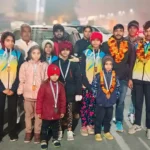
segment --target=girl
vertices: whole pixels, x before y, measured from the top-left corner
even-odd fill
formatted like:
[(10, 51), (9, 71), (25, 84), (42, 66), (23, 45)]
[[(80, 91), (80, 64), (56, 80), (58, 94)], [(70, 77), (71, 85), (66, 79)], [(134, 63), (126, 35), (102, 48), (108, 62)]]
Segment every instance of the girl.
[(28, 53), (27, 61), (24, 63), (22, 65), (19, 72), (19, 80), (20, 82), (18, 90), (18, 95), (22, 95), (23, 93), (24, 100), (25, 118), (25, 127), (26, 125), (25, 132), (26, 132), (24, 141), (25, 143), (29, 143), (31, 141), (32, 125), (32, 119), (35, 118), (34, 129), (34, 142), (35, 144), (40, 142), (40, 138), (41, 124), (42, 123), (41, 119), (39, 119), (35, 113), (35, 109), (37, 97), (37, 93), (40, 87), (41, 83), (47, 79), (47, 70), (48, 64), (42, 61), (42, 52), (39, 47), (40, 46), (32, 46)]
[(94, 79), (92, 84), (92, 88), (93, 94), (96, 99), (96, 108), (95, 115), (96, 113), (95, 126), (95, 140), (98, 141), (102, 141), (101, 131), (102, 127), (103, 124), (104, 128), (104, 137), (109, 140), (112, 140), (113, 138), (113, 137), (110, 132), (111, 123), (110, 125), (110, 123), (112, 119), (113, 111), (113, 106), (116, 102), (118, 97), (119, 91), (119, 82), (117, 79), (115, 71), (111, 69), (113, 69), (113, 58), (110, 56), (105, 56), (103, 59), (103, 70), (99, 73), (98, 73)]
[(1, 38), (2, 49), (0, 49), (0, 142), (2, 139), (3, 133), (4, 115), (5, 101), (7, 96), (8, 102), (8, 126), (10, 141), (16, 141), (18, 138), (16, 131), (15, 133), (15, 129), (17, 114), (17, 97), (18, 79), (18, 73), (20, 66), (23, 61), (22, 55), (21, 55), (20, 51), (14, 49), (15, 38), (13, 34), (10, 32), (4, 32)]
[(51, 130), (51, 135), (53, 138), (53, 143), (55, 147), (60, 147), (60, 142), (58, 141), (59, 123), (60, 118), (63, 118), (66, 111), (66, 101), (65, 90), (63, 84), (58, 81), (58, 79), (60, 75), (60, 71), (59, 67), (53, 64), (51, 64), (48, 68), (47, 75), (48, 73), (49, 80), (48, 80), (43, 84), (42, 84), (38, 93), (37, 103), (36, 108), (36, 113), (37, 113), (39, 118), (42, 118), (41, 140), (41, 150), (47, 150), (48, 146), (48, 131)]
[(91, 44), (83, 53), (82, 57), (81, 66), (82, 82), (84, 86), (82, 95), (83, 97), (81, 109), (81, 119), (82, 123), (81, 134), (84, 136), (88, 136), (88, 134), (94, 134), (94, 130), (93, 127), (94, 123), (93, 121), (95, 105), (95, 99), (92, 94), (91, 87), (91, 86), (93, 79), (97, 73), (99, 73), (102, 69), (101, 59), (102, 59), (105, 54), (100, 50), (100, 46), (102, 42), (102, 34), (101, 34), (98, 32), (93, 32), (90, 38)]
[(42, 48), (44, 52), (44, 58), (45, 60), (49, 65), (58, 59), (58, 57), (54, 55), (53, 51), (54, 53), (54, 45), (53, 41), (49, 40), (44, 40), (42, 44)]
[[(68, 128), (67, 136), (67, 140), (69, 141), (74, 140), (73, 134), (73, 130), (75, 130), (74, 123), (76, 118), (78, 121), (79, 117), (79, 110), (78, 103), (75, 101), (81, 101), (82, 97), (82, 91), (81, 86), (82, 88), (81, 81), (81, 75), (79, 69), (79, 67), (77, 63), (71, 62), (69, 60), (70, 55), (72, 51), (72, 45), (71, 43), (67, 41), (64, 41), (59, 44), (60, 56), (59, 60), (54, 63), (58, 66), (60, 66), (59, 67), (61, 71), (60, 80), (65, 86), (66, 95), (67, 103), (67, 114), (65, 117), (67, 120), (67, 130)], [(59, 138), (60, 139), (61, 135)]]

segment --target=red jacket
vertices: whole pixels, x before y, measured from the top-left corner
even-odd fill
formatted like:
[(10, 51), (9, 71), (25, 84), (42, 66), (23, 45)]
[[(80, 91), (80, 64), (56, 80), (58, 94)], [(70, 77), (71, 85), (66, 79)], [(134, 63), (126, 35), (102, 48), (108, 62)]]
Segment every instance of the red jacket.
[[(60, 119), (60, 114), (65, 114), (66, 110), (66, 99), (65, 90), (63, 84), (59, 82), (58, 86), (59, 88), (58, 87), (59, 90), (58, 95), (58, 99), (57, 106), (58, 110), (57, 114), (54, 110), (54, 106), (55, 104), (51, 88), (50, 87), (50, 82), (48, 81), (44, 83), (43, 83), (40, 88), (38, 93), (36, 107), (36, 112), (37, 114), (41, 114), (41, 119), (48, 120), (56, 120)], [(54, 87), (54, 91), (56, 91), (56, 84), (55, 86), (53, 82)]]

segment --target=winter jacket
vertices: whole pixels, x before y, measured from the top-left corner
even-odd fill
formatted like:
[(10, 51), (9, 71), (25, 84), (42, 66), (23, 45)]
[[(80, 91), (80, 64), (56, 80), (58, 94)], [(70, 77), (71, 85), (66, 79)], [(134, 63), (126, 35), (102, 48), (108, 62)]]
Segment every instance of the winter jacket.
[(84, 38), (82, 39), (77, 41), (75, 45), (74, 51), (74, 55), (78, 57), (81, 57), (83, 53), (83, 51), (87, 49), (90, 44), (90, 41), (89, 40), (85, 40)]
[[(120, 94), (119, 87), (120, 86), (119, 81), (116, 76), (116, 84), (115, 89), (111, 94), (110, 99), (108, 99), (107, 100), (106, 95), (102, 90), (100, 83), (100, 74), (98, 73), (95, 77), (92, 83), (92, 89), (93, 95), (96, 99), (96, 104), (100, 106), (106, 107), (110, 107), (113, 106), (116, 102)], [(107, 84), (110, 85), (112, 72), (113, 71), (109, 72), (103, 71), (105, 75)]]
[[(24, 94), (23, 95), (25, 99), (29, 99), (35, 101), (36, 101), (37, 97), (37, 94), (41, 84), (48, 78), (47, 75), (47, 70), (48, 64), (45, 62), (40, 62), (40, 61), (36, 64), (31, 60), (27, 62), (24, 62), (21, 66), (19, 73), (19, 82), (20, 80), (18, 91), (18, 95)], [(34, 69), (36, 66), (36, 73), (35, 80), (34, 79)], [(34, 90), (32, 89), (33, 83), (36, 85), (36, 90)], [(33, 82), (35, 81), (35, 83)]]
[[(134, 81), (135, 82), (144, 81), (148, 83), (149, 85), (150, 83), (150, 60), (149, 58), (146, 64), (142, 63), (144, 62), (139, 61), (138, 57), (136, 57), (136, 59), (133, 71), (133, 77), (132, 77)], [(145, 43), (145, 47), (149, 46), (148, 51), (150, 51), (150, 43)]]
[[(64, 87), (62, 84), (63, 83), (58, 82), (58, 98), (57, 107), (58, 111), (57, 113), (54, 111), (55, 103), (53, 95), (52, 90), (50, 87), (50, 82), (48, 81), (44, 83), (43, 83), (40, 88), (38, 93), (36, 107), (36, 112), (37, 114), (41, 114), (41, 118), (45, 120), (56, 120), (60, 119), (60, 114), (65, 114), (66, 110), (66, 99)], [(55, 93), (56, 93), (56, 84), (52, 83), (53, 84)]]
[[(61, 73), (59, 80), (60, 79), (61, 82), (65, 85), (65, 89), (66, 93), (67, 102), (74, 102), (75, 100), (75, 95), (82, 95), (82, 91), (81, 76), (81, 72), (80, 74), (78, 63), (70, 62), (70, 65), (68, 73), (65, 82), (63, 77)], [(59, 60), (53, 63), (56, 64), (58, 67), (59, 65), (59, 61), (60, 61), (62, 69), (63, 74), (65, 75), (69, 61), (68, 59), (65, 61), (60, 58), (59, 59)]]
[[(93, 51), (91, 46), (89, 46), (88, 49), (86, 49), (83, 53), (81, 61), (81, 66), (80, 66), (82, 77), (82, 83), (84, 86), (85, 87), (89, 89), (90, 91), (91, 89), (91, 85), (94, 78), (96, 74), (100, 72), (102, 69), (102, 59), (105, 55), (105, 53), (100, 50), (100, 52), (96, 52), (96, 53)], [(96, 67), (97, 69), (95, 70), (94, 68)]]
[[(11, 52), (8, 50), (6, 50), (0, 49), (0, 92), (4, 91), (5, 89), (9, 89), (13, 91), (14, 92), (16, 92), (18, 87), (19, 81), (18, 73), (21, 65), (23, 62), (23, 58), (21, 52), (17, 50), (12, 50)], [(10, 68), (10, 72), (8, 72), (8, 63), (9, 61)]]
[[(118, 63), (117, 64), (114, 60), (114, 70), (115, 70), (117, 75), (120, 80), (127, 80), (132, 79), (132, 73), (135, 61), (135, 51), (133, 46), (129, 41), (128, 43), (128, 50), (125, 54), (124, 58), (123, 58), (122, 62)], [(102, 46), (102, 49), (106, 54), (111, 55), (109, 49), (108, 43), (106, 42), (104, 42)], [(118, 42), (118, 47), (119, 49), (120, 42)], [(125, 40), (124, 38), (123, 40)]]

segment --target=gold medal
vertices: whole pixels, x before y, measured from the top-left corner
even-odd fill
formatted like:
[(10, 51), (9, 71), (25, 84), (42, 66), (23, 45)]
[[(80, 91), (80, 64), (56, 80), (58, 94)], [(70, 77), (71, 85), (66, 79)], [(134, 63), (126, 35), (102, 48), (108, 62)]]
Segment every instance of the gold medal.
[(94, 71), (97, 72), (97, 67), (94, 67)]
[(35, 91), (37, 87), (35, 86), (37, 85), (32, 85), (32, 90)]
[(7, 68), (7, 72), (10, 72), (11, 68), (9, 65)]
[(143, 62), (145, 65), (147, 63), (147, 59), (144, 59)]

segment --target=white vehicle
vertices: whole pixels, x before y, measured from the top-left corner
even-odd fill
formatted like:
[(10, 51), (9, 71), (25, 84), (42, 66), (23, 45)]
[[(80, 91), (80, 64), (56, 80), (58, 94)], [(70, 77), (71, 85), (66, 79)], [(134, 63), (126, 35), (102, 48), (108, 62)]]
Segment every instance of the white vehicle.
[[(99, 26), (90, 26), (92, 27), (92, 30), (93, 32), (97, 31), (95, 32), (100, 32), (103, 36), (103, 42), (107, 41), (109, 38), (110, 37), (112, 36), (112, 33), (103, 27)], [(72, 27), (77, 29), (80, 34), (81, 38), (83, 37), (83, 27), (85, 26), (81, 25), (67, 25), (67, 27)]]

